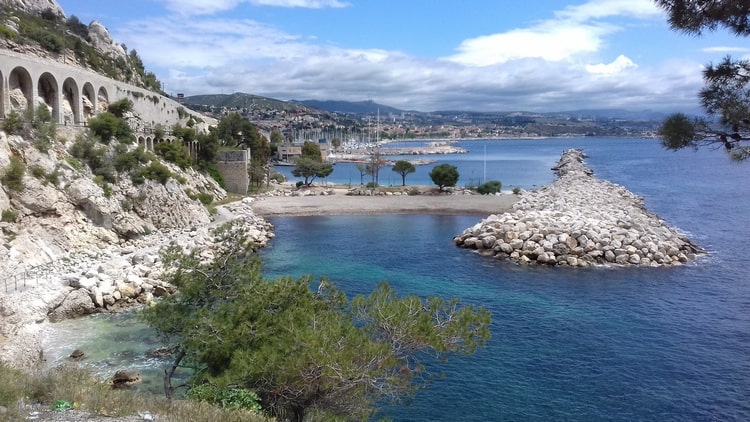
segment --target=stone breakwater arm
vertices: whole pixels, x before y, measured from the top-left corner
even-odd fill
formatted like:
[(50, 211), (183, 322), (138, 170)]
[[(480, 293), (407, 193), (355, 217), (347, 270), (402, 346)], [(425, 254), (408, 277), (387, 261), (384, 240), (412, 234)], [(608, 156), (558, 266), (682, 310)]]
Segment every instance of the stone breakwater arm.
[(642, 198), (617, 185), (595, 178), (592, 170), (584, 165), (585, 156), (581, 150), (566, 150), (554, 169), (559, 177), (551, 185), (537, 191), (526, 193), (508, 213), (490, 216), (453, 238), (455, 245), (478, 250), (481, 254), (524, 263), (584, 267), (594, 265), (619, 266), (664, 266), (689, 262), (705, 252), (678, 231), (668, 226), (659, 217), (645, 209)]

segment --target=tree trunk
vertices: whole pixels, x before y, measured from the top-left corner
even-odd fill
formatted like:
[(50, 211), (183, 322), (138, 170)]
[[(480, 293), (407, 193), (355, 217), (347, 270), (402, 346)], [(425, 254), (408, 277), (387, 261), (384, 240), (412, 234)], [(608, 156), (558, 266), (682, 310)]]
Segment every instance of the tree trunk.
[(173, 376), (181, 361), (186, 354), (184, 350), (180, 350), (175, 357), (173, 363), (169, 369), (165, 369), (164, 382), (164, 387), (166, 398), (171, 401), (174, 396), (174, 388), (171, 383), (171, 379)]

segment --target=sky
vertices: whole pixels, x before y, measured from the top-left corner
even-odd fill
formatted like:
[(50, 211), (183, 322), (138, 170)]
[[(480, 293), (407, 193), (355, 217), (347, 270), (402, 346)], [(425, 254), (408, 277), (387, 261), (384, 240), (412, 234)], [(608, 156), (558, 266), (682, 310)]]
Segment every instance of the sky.
[(315, 100), (371, 101), (405, 110), (529, 111), (548, 112), (588, 109), (616, 109), (698, 113), (700, 109), (697, 93), (703, 87), (701, 68), (728, 55), (750, 58), (750, 40), (736, 37), (723, 30), (697, 37), (669, 30), (665, 14), (650, 0), (177, 0), (57, 0), (67, 16), (76, 15), (84, 24), (96, 19), (107, 28), (115, 41), (138, 53), (148, 71), (154, 72), (169, 95), (229, 94), (239, 92), (286, 100)]

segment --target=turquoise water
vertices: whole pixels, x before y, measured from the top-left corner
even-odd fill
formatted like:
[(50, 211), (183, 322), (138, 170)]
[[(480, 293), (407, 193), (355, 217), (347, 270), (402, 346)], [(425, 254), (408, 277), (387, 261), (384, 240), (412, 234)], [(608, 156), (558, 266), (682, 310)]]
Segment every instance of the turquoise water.
[[(747, 183), (750, 166), (730, 163), (720, 151), (664, 152), (654, 140), (612, 139), (585, 139), (533, 141), (500, 141), (492, 146), (492, 155), (533, 157), (536, 149), (542, 150), (538, 171), (551, 166), (565, 147), (583, 147), (597, 176), (623, 185), (645, 198), (646, 206), (712, 252), (695, 265), (660, 269), (583, 269), (524, 267), (483, 257), (451, 245), (451, 237), (480, 220), (478, 216), (352, 216), (273, 218), (277, 237), (263, 253), (267, 273), (326, 276), (351, 295), (370, 291), (378, 281), (387, 280), (400, 292), (455, 297), (487, 307), (493, 312), (492, 341), (470, 359), (454, 359), (441, 369), (446, 376), (418, 394), (410, 406), (384, 406), (382, 415), (407, 421), (566, 420), (750, 420), (750, 278), (743, 248), (749, 236), (750, 192)], [(460, 159), (446, 158), (462, 169), (462, 161), (475, 162), (485, 154), (483, 145)], [(534, 178), (513, 180), (520, 186), (529, 186), (545, 176), (536, 173)]]
[[(557, 140), (468, 142), (469, 154), (440, 158), (457, 166), (461, 174), (484, 173), (485, 156), (488, 179), (501, 179), (506, 189), (512, 185), (527, 188), (553, 181), (550, 169), (565, 148), (580, 147), (589, 155), (588, 164), (599, 177), (613, 181), (644, 197), (647, 208), (682, 230), (711, 253), (697, 263), (676, 268), (584, 269), (527, 267), (483, 257), (452, 245), (451, 238), (484, 216), (346, 216), (273, 218), (277, 236), (262, 253), (267, 275), (327, 276), (350, 296), (369, 292), (380, 280), (388, 280), (399, 292), (454, 297), (489, 308), (493, 315), (492, 340), (471, 358), (454, 358), (439, 369), (446, 375), (418, 394), (410, 405), (383, 406), (380, 414), (398, 421), (593, 420), (629, 421), (634, 420), (750, 420), (750, 266), (744, 252), (750, 235), (750, 164), (731, 164), (720, 150), (665, 152), (655, 140), (582, 138)], [(150, 338), (148, 329), (133, 337), (117, 337), (118, 322), (103, 328), (97, 342), (116, 337), (121, 350), (132, 350), (136, 361), (146, 354), (137, 343)], [(69, 335), (60, 341), (66, 345), (71, 343)]]

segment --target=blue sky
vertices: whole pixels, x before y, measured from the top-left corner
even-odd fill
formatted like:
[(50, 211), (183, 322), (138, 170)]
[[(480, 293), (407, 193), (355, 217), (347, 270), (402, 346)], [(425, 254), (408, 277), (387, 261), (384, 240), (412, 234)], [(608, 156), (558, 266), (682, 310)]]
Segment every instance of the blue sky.
[(108, 28), (115, 41), (137, 51), (147, 69), (155, 73), (168, 93), (191, 95), (241, 92), (287, 100), (304, 99), (362, 101), (369, 100), (406, 110), (555, 111), (595, 108), (699, 112), (697, 93), (702, 86), (701, 67), (726, 56), (750, 57), (750, 42), (721, 31), (696, 37), (670, 31), (664, 15), (651, 0), (397, 0), (133, 0), (123, 1), (57, 0), (67, 15), (76, 15), (84, 24), (96, 19)]

